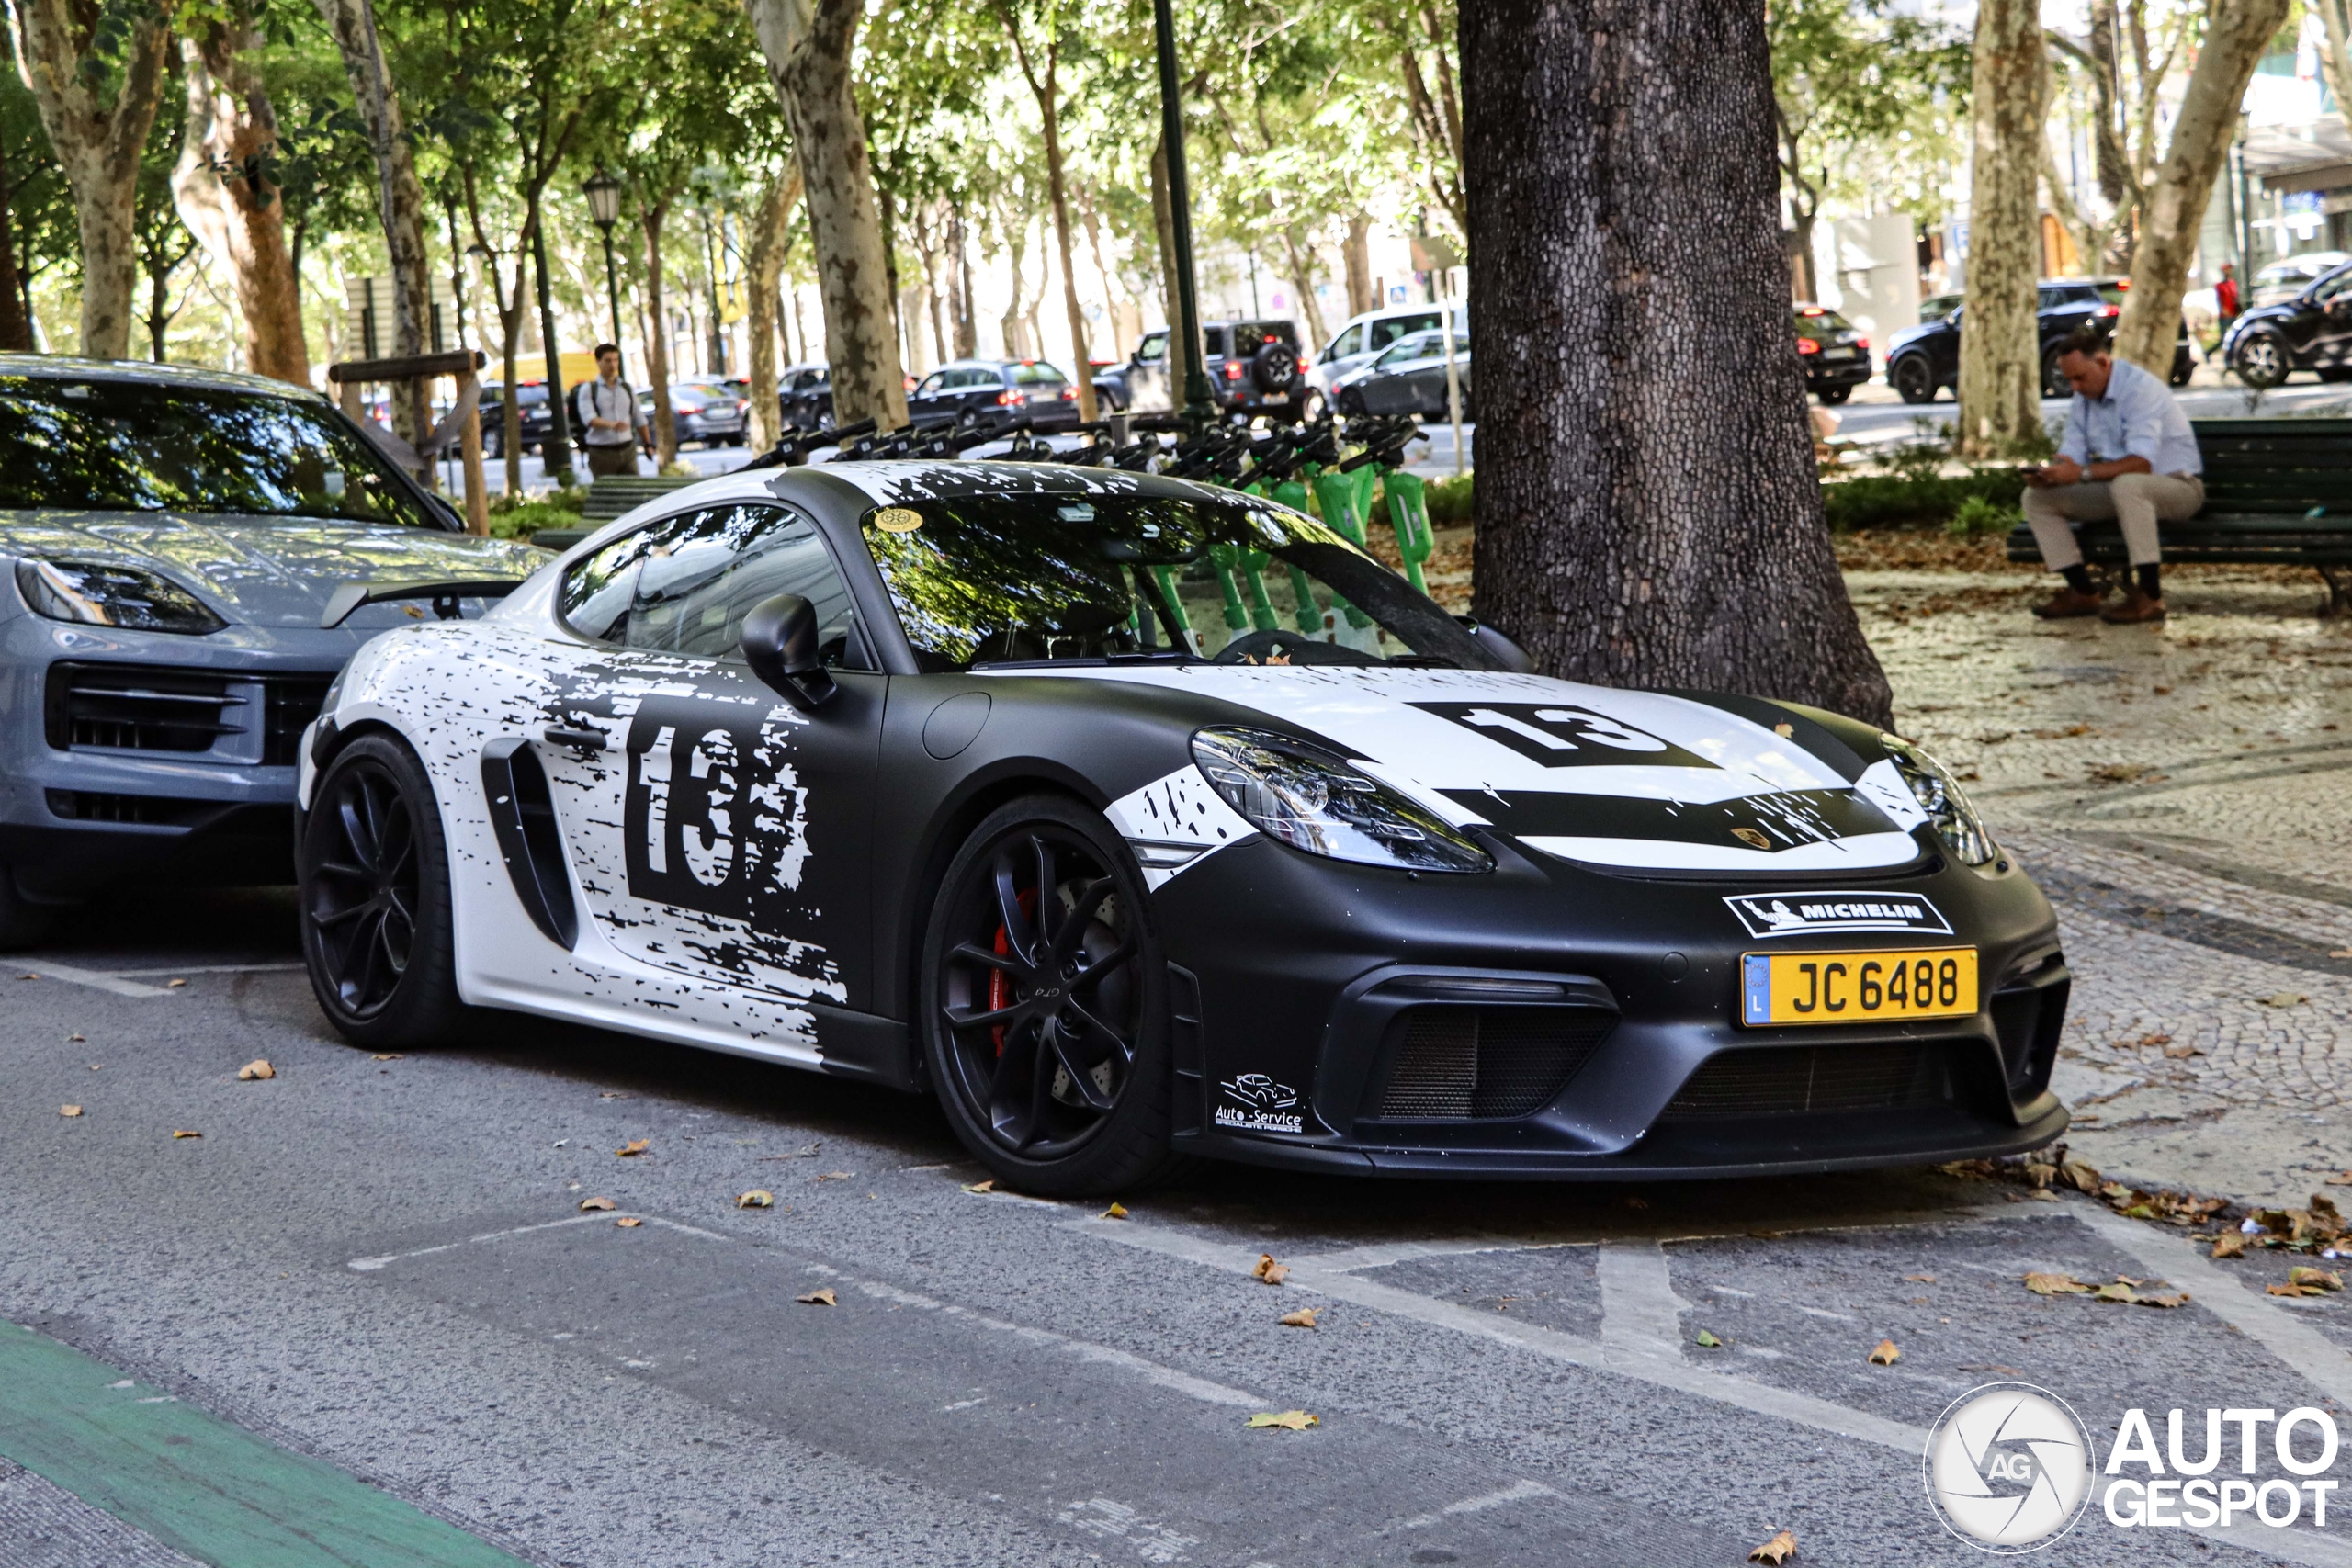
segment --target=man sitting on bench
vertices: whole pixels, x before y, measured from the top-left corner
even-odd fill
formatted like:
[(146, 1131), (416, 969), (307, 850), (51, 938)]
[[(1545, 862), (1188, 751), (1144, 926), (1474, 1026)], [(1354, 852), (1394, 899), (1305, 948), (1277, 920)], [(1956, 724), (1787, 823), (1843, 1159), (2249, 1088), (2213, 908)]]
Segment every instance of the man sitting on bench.
[[(2165, 618), (2160, 577), (2159, 522), (2186, 522), (2203, 507), (2202, 459), (2190, 425), (2164, 380), (2132, 362), (2112, 360), (2106, 335), (2086, 324), (2064, 339), (2057, 364), (2075, 393), (2057, 457), (2048, 467), (2028, 471), (2022, 508), (2047, 569), (2063, 576), (2066, 585), (2033, 612), (2045, 619), (2094, 615), (2114, 624), (2157, 622)], [(2135, 578), (2122, 602), (2105, 608), (2068, 522), (2109, 520), (2118, 522)]]

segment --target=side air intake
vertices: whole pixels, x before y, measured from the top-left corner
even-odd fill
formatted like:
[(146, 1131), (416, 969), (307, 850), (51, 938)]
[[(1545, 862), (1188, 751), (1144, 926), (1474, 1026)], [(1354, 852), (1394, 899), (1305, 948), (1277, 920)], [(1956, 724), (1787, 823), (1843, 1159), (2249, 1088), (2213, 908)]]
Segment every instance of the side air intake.
[(578, 923), (547, 775), (527, 740), (504, 737), (484, 747), (482, 774), (492, 823), (517, 897), (533, 923), (549, 939), (569, 951), (577, 943)]

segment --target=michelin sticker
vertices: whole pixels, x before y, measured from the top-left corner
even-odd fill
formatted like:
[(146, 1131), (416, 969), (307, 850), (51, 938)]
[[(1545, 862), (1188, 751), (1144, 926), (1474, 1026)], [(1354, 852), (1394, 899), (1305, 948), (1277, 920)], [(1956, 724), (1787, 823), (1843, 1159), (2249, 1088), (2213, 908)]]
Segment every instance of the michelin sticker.
[(1250, 1073), (1219, 1084), (1227, 1103), (1218, 1105), (1214, 1116), (1217, 1127), (1240, 1131), (1296, 1134), (1303, 1132), (1303, 1117), (1294, 1109), (1298, 1103), (1297, 1092), (1263, 1074)]
[(1900, 931), (1949, 935), (1953, 929), (1932, 903), (1921, 896), (1846, 891), (1823, 891), (1728, 897), (1724, 900), (1751, 937), (1758, 938), (1845, 931)]

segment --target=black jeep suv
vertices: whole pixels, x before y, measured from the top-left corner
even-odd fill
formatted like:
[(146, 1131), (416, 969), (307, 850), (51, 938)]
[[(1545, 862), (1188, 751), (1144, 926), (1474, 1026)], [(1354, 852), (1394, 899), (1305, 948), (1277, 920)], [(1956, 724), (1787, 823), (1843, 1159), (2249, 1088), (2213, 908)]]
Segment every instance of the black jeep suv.
[[(1286, 320), (1212, 321), (1204, 324), (1204, 365), (1219, 412), (1242, 414), (1306, 412), (1308, 417), (1320, 411), (1306, 404), (1320, 398), (1306, 386), (1295, 324)], [(1169, 331), (1164, 328), (1147, 333), (1129, 359), (1093, 377), (1095, 389), (1107, 410), (1167, 411), (1182, 402), (1182, 389), (1169, 387), (1168, 363)]]

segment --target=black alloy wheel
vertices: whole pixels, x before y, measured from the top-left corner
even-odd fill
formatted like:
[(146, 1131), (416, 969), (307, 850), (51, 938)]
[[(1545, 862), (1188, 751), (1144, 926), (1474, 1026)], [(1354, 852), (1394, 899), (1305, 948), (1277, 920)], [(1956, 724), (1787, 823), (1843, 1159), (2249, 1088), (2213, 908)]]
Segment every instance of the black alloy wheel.
[(2232, 356), (2232, 367), (2245, 384), (2256, 389), (2267, 389), (2285, 383), (2290, 372), (2292, 362), (2284, 340), (2275, 333), (2255, 332), (2249, 333), (2239, 342)]
[(1890, 378), (1898, 394), (1906, 404), (1926, 404), (1935, 400), (1939, 389), (1930, 367), (1924, 355), (1913, 354), (1899, 358), (1890, 371)]
[(1840, 405), (1848, 401), (1851, 395), (1852, 388), (1850, 383), (1822, 387), (1817, 394), (1821, 403), (1826, 406)]
[(368, 734), (338, 754), (321, 777), (298, 844), (299, 923), (306, 966), (320, 1003), (338, 1030), (358, 1043), (425, 1044), (435, 1041), (464, 1011), (456, 991), (446, 850), (429, 778), (413, 752), (390, 736)]
[(2073, 390), (2059, 366), (2061, 347), (2053, 346), (2042, 355), (2041, 369), (2042, 397), (2046, 399), (2073, 396)]
[(922, 1008), (928, 1061), (944, 1106), (964, 1142), (1000, 1177), (1031, 1190), (1070, 1194), (1130, 1190), (1168, 1163), (1170, 1081), (1164, 971), (1142, 881), (1129, 852), (1099, 815), (1062, 797), (1036, 796), (1002, 807), (981, 825), (946, 869), (925, 942)]

